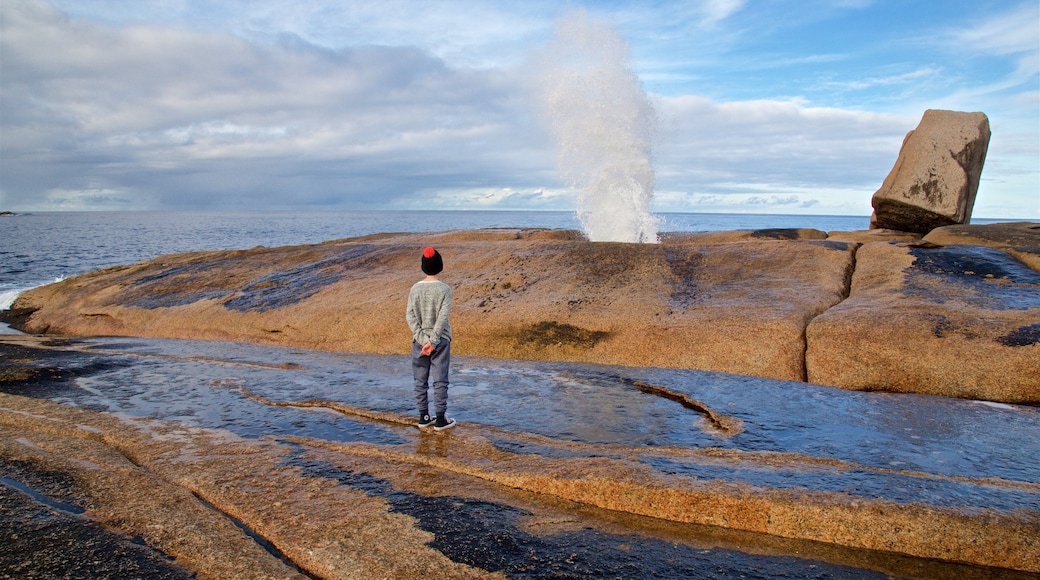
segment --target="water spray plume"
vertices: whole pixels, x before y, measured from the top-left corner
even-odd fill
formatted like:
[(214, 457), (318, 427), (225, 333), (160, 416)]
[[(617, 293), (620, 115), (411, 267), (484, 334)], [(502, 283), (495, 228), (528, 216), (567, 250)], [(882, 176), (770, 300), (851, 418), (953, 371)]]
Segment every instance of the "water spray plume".
[(656, 114), (637, 76), (628, 68), (629, 47), (607, 24), (593, 19), (585, 11), (576, 11), (559, 21), (554, 39), (541, 62), (544, 107), (560, 149), (558, 163), (562, 177), (577, 194), (577, 214), (589, 240), (646, 243), (657, 243), (658, 220), (649, 210), (655, 184), (655, 176), (652, 164), (652, 143), (656, 122)]

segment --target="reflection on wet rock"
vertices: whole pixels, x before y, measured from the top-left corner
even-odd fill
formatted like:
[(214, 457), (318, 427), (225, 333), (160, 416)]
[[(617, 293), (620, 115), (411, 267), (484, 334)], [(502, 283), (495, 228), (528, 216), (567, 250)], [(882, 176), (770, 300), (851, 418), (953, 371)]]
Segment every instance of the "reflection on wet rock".
[(923, 396), (856, 392), (710, 372), (459, 358), (452, 388), (453, 413), (462, 425), (449, 433), (424, 433), (412, 426), (410, 370), (403, 356), (350, 355), (242, 344), (134, 339), (100, 339), (47, 347), (31, 337), (4, 339), (0, 348), (26, 368), (63, 368), (73, 370), (43, 390), (27, 388), (33, 377), (7, 381), (0, 397), (0, 462), (54, 475), (24, 482), (61, 481), (46, 494), (90, 506), (84, 517), (135, 537), (202, 577), (469, 577), (580, 576), (637, 577), (732, 574), (761, 578), (821, 574), (839, 577), (1015, 577), (1020, 572), (1040, 573), (1040, 414), (1033, 408)]

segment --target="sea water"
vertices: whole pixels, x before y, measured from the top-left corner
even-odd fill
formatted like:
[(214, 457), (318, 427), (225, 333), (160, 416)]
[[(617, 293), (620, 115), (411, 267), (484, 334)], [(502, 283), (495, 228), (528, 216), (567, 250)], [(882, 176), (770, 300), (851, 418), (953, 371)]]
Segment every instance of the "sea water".
[[(130, 264), (170, 253), (308, 244), (384, 232), (421, 232), (484, 228), (537, 228), (582, 229), (576, 212), (558, 211), (344, 211), (156, 212), (35, 212), (0, 217), (0, 309), (8, 309), (18, 294), (26, 289), (105, 267)], [(814, 228), (826, 231), (866, 230), (870, 219), (865, 216), (816, 216), (800, 215), (658, 213), (662, 231), (715, 231), (772, 228)]]

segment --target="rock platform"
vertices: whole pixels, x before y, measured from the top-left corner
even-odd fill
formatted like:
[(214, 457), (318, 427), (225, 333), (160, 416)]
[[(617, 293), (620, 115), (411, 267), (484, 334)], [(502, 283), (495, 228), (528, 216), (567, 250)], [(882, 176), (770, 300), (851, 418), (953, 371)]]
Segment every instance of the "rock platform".
[[(410, 370), (407, 356), (343, 354), (237, 343), (122, 338), (71, 340), (0, 336), (0, 456), (3, 527), (19, 537), (0, 546), (0, 571), (15, 573), (43, 571), (53, 549), (94, 554), (60, 534), (34, 532), (50, 519), (73, 531), (100, 526), (124, 538), (117, 547), (157, 551), (133, 571), (166, 564), (162, 578), (356, 578), (653, 577), (1028, 578), (1040, 573), (1040, 417), (1035, 408), (911, 394), (867, 393), (721, 373), (456, 357), (449, 410), (461, 425), (445, 433), (426, 433), (412, 426)], [(7, 490), (11, 480), (50, 498), (36, 503)], [(32, 537), (33, 549), (18, 551)]]
[(772, 230), (662, 235), (660, 244), (590, 243), (576, 231), (504, 229), (416, 234), (382, 234), (305, 246), (170, 255), (137, 264), (93, 272), (23, 293), (8, 314), (16, 327), (31, 333), (71, 336), (136, 336), (239, 341), (337, 351), (403, 355), (409, 347), (403, 312), (408, 289), (419, 277), (419, 252), (424, 245), (436, 245), (447, 263), (441, 278), (455, 288), (451, 323), (455, 329), (454, 354), (509, 359), (584, 362), (634, 366), (696, 369), (865, 390), (913, 392), (1026, 404), (1040, 403), (1040, 223), (940, 227), (925, 236), (883, 230), (826, 233), (815, 230)]

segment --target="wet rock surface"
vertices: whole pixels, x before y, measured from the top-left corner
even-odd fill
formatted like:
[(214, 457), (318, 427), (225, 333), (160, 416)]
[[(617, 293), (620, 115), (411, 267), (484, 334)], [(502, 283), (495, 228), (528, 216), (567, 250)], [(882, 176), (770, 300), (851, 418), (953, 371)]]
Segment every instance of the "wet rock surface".
[(1040, 303), (1036, 256), (1040, 255), (1040, 231), (1035, 223), (940, 227), (926, 236), (890, 230), (845, 233), (795, 229), (662, 235), (660, 244), (589, 243), (574, 231), (502, 229), (415, 234), (382, 234), (309, 246), (174, 255), (83, 275), (23, 293), (7, 316), (14, 325), (29, 332), (71, 336), (138, 336), (241, 341), (336, 351), (405, 354), (409, 348), (402, 306), (418, 269), (416, 256), (423, 245), (435, 244), (447, 261), (443, 277), (454, 289), (452, 324), (459, 329), (452, 352), (470, 356), (707, 370), (860, 389), (917, 392), (1009, 402), (1038, 403)]
[[(1034, 408), (905, 394), (865, 393), (710, 372), (496, 360), (457, 356), (449, 411), (463, 424), (446, 434), (425, 434), (412, 426), (409, 366), (403, 356), (351, 355), (231, 343), (113, 339), (53, 343), (29, 337), (3, 337), (0, 348), (5, 363), (64, 373), (10, 375), (0, 383), (0, 461), (25, 485), (58, 501), (81, 507), (90, 537), (116, 531), (174, 560), (173, 575), (187, 569), (201, 577), (250, 578), (307, 575), (324, 578), (388, 576), (493, 577), (832, 577), (1014, 578), (1040, 572), (1040, 417)], [(17, 509), (4, 525), (22, 526), (31, 512)]]
[(850, 298), (814, 319), (807, 329), (807, 363), (809, 381), (858, 389), (925, 393), (966, 398), (1029, 403), (1040, 401), (1040, 344), (1037, 340), (1040, 326), (1040, 274), (1000, 249), (968, 245), (942, 246), (927, 241), (916, 243), (867, 244), (859, 250)]
[(73, 578), (99, 578), (112, 579), (123, 578), (186, 579), (196, 577), (193, 573), (172, 563), (163, 555), (125, 535), (111, 530), (86, 518), (76, 516), (35, 501), (28, 495), (14, 489), (10, 481), (0, 480), (0, 559), (0, 577), (30, 579)]
[(166, 256), (129, 267), (107, 269), (24, 293), (15, 306), (24, 314), (20, 327), (30, 332), (75, 335), (127, 335), (235, 340), (357, 352), (404, 353), (408, 346), (402, 306), (418, 269), (415, 256), (423, 244), (436, 244), (448, 264), (443, 277), (454, 289), (452, 324), (462, 330), (452, 347), (457, 354), (508, 358), (694, 368), (804, 381), (804, 328), (810, 319), (844, 298), (856, 245), (822, 240), (786, 240), (790, 232), (747, 233), (734, 242), (685, 237), (657, 245), (593, 243), (573, 239), (572, 232), (521, 231), (504, 240), (502, 232), (453, 232), (420, 236), (407, 234), (376, 236), (312, 246)]
[(984, 225), (970, 225), (948, 226), (934, 229), (925, 236), (923, 240), (940, 245), (967, 245), (988, 247), (1002, 250), (1020, 261), (1033, 270), (1040, 271), (1040, 223), (1032, 222), (1009, 222)]

